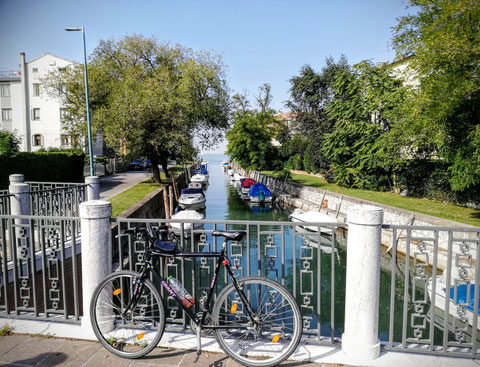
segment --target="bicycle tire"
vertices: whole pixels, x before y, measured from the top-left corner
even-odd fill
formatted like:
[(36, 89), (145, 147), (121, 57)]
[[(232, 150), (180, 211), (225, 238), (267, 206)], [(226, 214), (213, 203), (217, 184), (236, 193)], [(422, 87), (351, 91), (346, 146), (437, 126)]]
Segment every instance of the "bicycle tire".
[[(225, 329), (215, 329), (217, 341), (223, 350), (235, 361), (246, 366), (257, 366), (266, 367), (275, 366), (287, 359), (296, 350), (302, 335), (302, 318), (300, 309), (296, 301), (286, 288), (277, 282), (262, 276), (250, 276), (237, 280), (239, 287), (243, 290), (253, 309), (254, 315), (258, 322), (257, 326), (253, 326), (246, 315), (243, 304), (237, 291), (233, 284), (229, 284), (218, 296), (214, 306), (212, 314), (214, 325), (221, 326), (231, 324), (233, 328)], [(235, 325), (242, 327), (235, 330)]]
[(119, 357), (133, 359), (146, 355), (157, 346), (163, 334), (165, 325), (165, 312), (162, 298), (158, 290), (150, 280), (145, 281), (140, 300), (127, 316), (122, 316), (122, 311), (131, 299), (131, 294), (141, 274), (131, 271), (118, 271), (111, 274), (98, 285), (93, 294), (90, 306), (91, 322), (95, 335), (101, 344), (108, 350)]

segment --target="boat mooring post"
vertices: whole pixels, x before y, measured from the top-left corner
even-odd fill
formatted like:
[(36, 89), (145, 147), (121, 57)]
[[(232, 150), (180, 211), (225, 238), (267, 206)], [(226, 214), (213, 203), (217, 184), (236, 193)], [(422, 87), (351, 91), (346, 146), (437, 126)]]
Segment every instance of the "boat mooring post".
[(377, 358), (380, 354), (380, 342), (378, 337), (379, 300), (381, 245), (381, 230), (383, 222), (383, 209), (379, 207), (363, 205), (358, 205), (350, 208), (347, 213), (348, 234), (347, 239), (346, 287), (345, 298), (345, 319), (344, 332), (342, 336), (342, 351), (356, 360), (368, 361)]

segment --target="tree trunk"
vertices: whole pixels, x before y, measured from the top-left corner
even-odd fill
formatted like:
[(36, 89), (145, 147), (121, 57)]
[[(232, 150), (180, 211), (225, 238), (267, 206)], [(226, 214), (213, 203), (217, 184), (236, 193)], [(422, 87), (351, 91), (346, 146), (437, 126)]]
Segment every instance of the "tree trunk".
[(159, 160), (156, 156), (155, 158), (149, 157), (152, 167), (152, 177), (154, 182), (158, 183), (162, 183), (160, 175), (159, 166)]
[(170, 178), (170, 175), (168, 171), (168, 160), (162, 158), (161, 161), (162, 169), (165, 174), (165, 175), (167, 179)]

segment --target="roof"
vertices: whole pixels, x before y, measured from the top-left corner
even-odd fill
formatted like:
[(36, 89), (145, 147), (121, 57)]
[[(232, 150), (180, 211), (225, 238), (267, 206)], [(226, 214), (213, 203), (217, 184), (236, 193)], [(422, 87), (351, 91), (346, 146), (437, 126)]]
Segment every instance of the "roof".
[(64, 58), (57, 56), (48, 52), (47, 52), (42, 55), (27, 62), (27, 64), (33, 63), (34, 62), (46, 56), (50, 56), (66, 61), (71, 63), (78, 64), (78, 62)]

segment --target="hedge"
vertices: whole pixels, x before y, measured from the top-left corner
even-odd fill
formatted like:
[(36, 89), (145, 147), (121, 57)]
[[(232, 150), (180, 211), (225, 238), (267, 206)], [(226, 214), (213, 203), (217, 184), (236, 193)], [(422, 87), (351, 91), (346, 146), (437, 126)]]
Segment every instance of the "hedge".
[(20, 152), (11, 156), (5, 155), (0, 155), (0, 189), (4, 189), (9, 186), (9, 174), (23, 174), (26, 181), (55, 182), (84, 182), (83, 172), (84, 166), (84, 154), (75, 152)]

